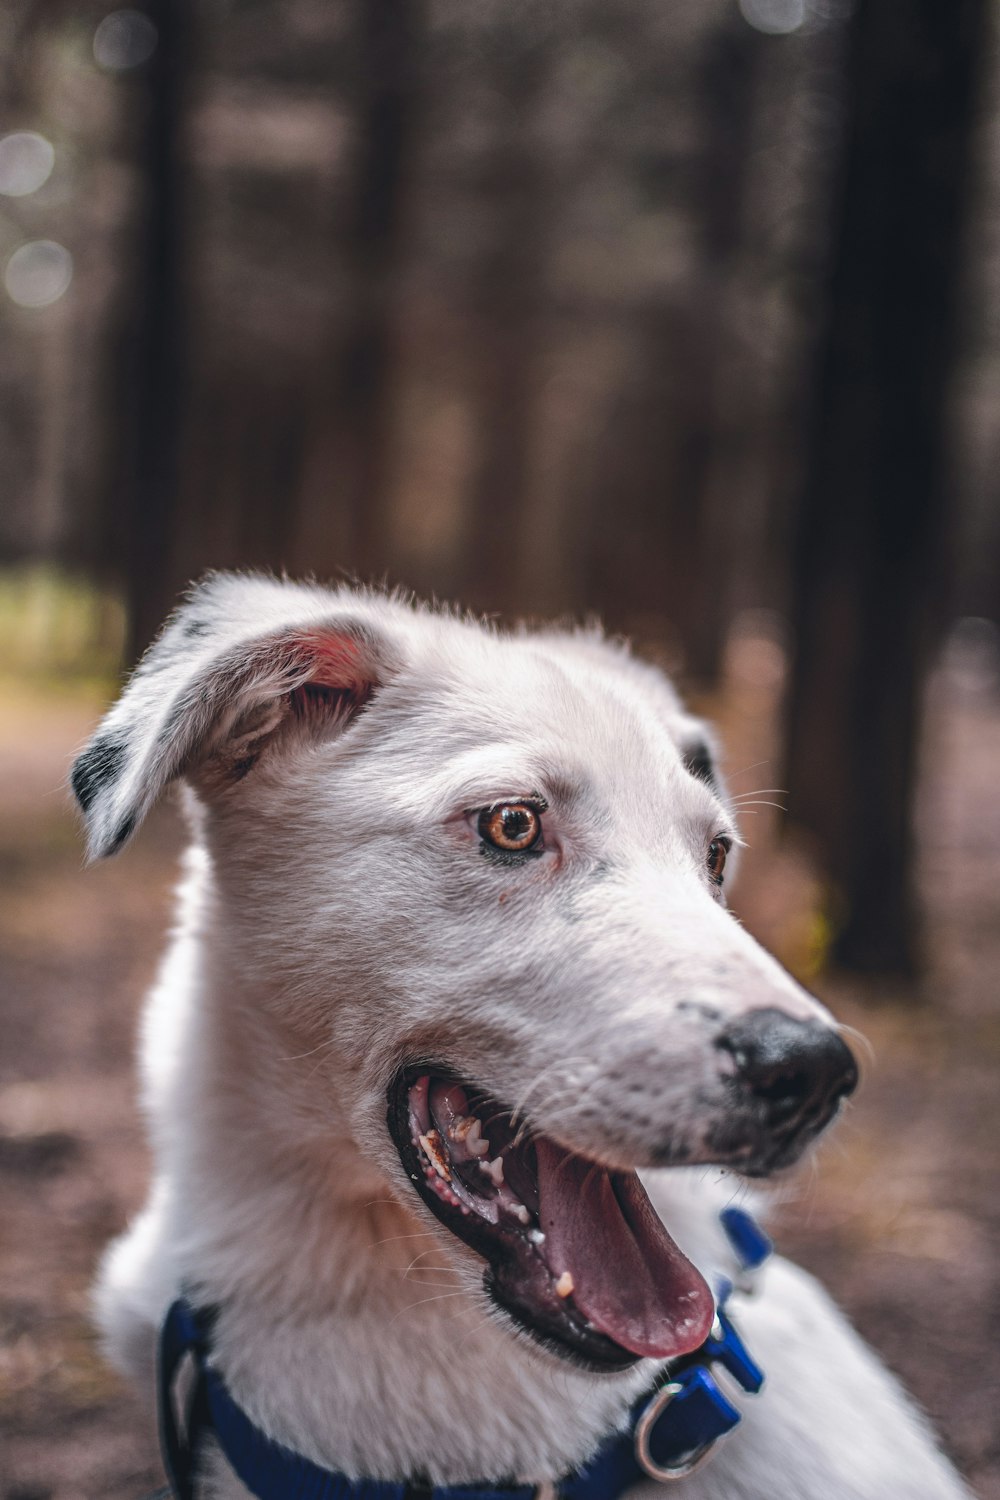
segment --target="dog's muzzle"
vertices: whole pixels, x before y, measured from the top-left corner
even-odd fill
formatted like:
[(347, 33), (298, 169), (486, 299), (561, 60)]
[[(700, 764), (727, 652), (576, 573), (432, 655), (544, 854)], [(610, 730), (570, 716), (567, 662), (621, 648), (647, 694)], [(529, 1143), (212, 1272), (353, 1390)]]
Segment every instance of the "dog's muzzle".
[(726, 1096), (724, 1107), (707, 1140), (719, 1157), (751, 1175), (762, 1175), (793, 1162), (809, 1142), (822, 1131), (859, 1082), (855, 1058), (834, 1029), (820, 1022), (799, 1020), (771, 1007), (740, 1016), (715, 1039)]

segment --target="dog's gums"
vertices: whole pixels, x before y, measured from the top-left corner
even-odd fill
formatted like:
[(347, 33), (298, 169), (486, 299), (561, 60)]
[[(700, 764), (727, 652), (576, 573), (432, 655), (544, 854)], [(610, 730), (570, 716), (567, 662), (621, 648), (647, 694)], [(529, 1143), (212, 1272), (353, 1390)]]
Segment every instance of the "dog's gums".
[(658, 1218), (634, 1172), (612, 1171), (516, 1124), (508, 1110), (447, 1074), (411, 1071), (399, 1076), (390, 1095), (389, 1125), (410, 1179), (443, 1224), (488, 1261), (485, 1285), (495, 1301), (536, 1338), (560, 1354), (595, 1369), (623, 1368), (639, 1357), (675, 1358), (701, 1345), (714, 1318), (714, 1299), (705, 1281), (678, 1248)]

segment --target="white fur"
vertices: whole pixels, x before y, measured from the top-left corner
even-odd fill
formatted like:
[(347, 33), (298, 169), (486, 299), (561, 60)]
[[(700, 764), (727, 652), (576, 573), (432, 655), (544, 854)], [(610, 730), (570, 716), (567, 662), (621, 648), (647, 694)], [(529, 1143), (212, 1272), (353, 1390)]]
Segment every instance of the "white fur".
[[(179, 925), (148, 1006), (143, 1039), (144, 1097), (157, 1168), (148, 1206), (107, 1254), (97, 1292), (98, 1316), (112, 1359), (148, 1386), (157, 1324), (181, 1285), (220, 1308), (215, 1358), (232, 1391), (256, 1422), (297, 1451), (349, 1475), (399, 1479), (423, 1471), (437, 1484), (491, 1478), (552, 1481), (591, 1455), (652, 1377), (652, 1361), (621, 1375), (590, 1375), (541, 1350), (493, 1310), (482, 1289), (482, 1262), (440, 1225), (411, 1190), (386, 1129), (386, 1086), (403, 1060), (439, 1054), (562, 1140), (613, 1165), (651, 1167), (666, 1126), (699, 1160), (713, 1027), (757, 1005), (829, 1020), (727, 913), (704, 875), (704, 841), (730, 825), (720, 797), (684, 769), (682, 750), (701, 730), (660, 675), (594, 635), (502, 635), (473, 622), (368, 593), (224, 576), (206, 582), (175, 617), (102, 727), (106, 776), (92, 757), (81, 778), (94, 854), (118, 848), (169, 780), (185, 777), (195, 838), (181, 891)], [(947, 1500), (967, 1494), (900, 1390), (807, 1275), (777, 1260), (755, 1299), (736, 1297), (736, 1314), (769, 1384), (707, 1467), (675, 1488), (687, 1500)], [(669, 1230), (705, 1273), (734, 1270), (716, 1218), (734, 1180), (694, 1168), (644, 1174)], [(467, 810), (538, 789), (548, 794), (552, 852), (528, 869), (498, 870), (481, 857)], [(290, 712), (290, 693), (314, 680), (373, 702), (349, 722), (349, 696)], [(246, 1494), (217, 1455), (207, 1458), (203, 1495), (228, 1500)], [(317, 673), (308, 655), (317, 640), (334, 643)]]

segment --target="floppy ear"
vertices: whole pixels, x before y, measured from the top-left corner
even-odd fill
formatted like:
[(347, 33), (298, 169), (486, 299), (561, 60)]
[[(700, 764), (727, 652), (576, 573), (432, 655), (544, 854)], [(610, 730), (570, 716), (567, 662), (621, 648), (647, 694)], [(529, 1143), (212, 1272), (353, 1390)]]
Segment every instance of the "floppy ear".
[[(719, 770), (721, 754), (718, 740), (713, 729), (704, 721), (685, 713), (681, 721), (679, 742), (684, 764), (689, 773), (705, 783), (734, 816), (736, 811), (732, 803), (728, 783)], [(727, 870), (733, 875), (737, 874), (740, 843), (738, 839), (736, 846), (731, 850)]]
[(123, 847), (170, 781), (195, 772), (214, 756), (229, 781), (244, 776), (281, 735), (295, 728), (313, 738), (339, 732), (398, 665), (376, 619), (378, 602), (365, 597), (256, 578), (222, 574), (199, 586), (171, 619), (134, 672), (126, 688), (72, 768), (71, 785), (86, 819), (89, 859), (108, 856)]
[(724, 802), (728, 802), (728, 789), (718, 768), (720, 756), (718, 741), (710, 726), (703, 721), (685, 714), (680, 727), (679, 743), (685, 767), (692, 775), (701, 780)]

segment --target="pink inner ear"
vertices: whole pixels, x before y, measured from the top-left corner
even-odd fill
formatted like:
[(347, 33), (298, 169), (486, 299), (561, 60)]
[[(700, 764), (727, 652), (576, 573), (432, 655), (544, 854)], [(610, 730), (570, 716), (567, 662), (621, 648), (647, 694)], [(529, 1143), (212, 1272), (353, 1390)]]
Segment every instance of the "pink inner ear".
[(361, 648), (350, 637), (316, 633), (297, 637), (293, 643), (296, 651), (301, 651), (310, 667), (310, 683), (318, 687), (327, 687), (365, 694), (371, 685), (371, 673), (366, 669)]

